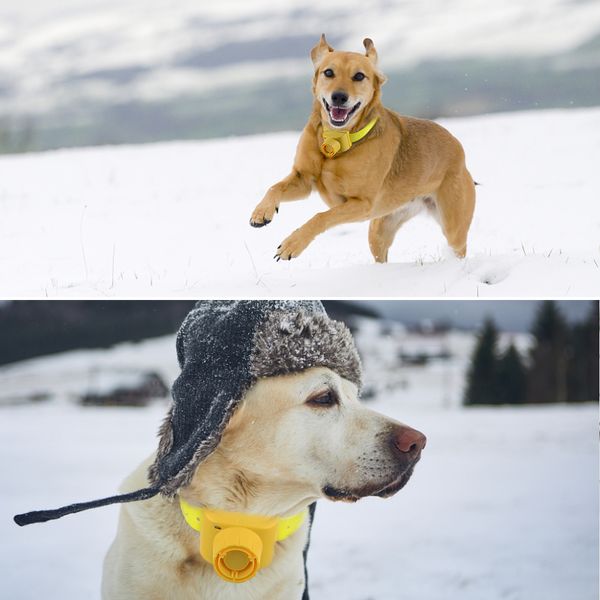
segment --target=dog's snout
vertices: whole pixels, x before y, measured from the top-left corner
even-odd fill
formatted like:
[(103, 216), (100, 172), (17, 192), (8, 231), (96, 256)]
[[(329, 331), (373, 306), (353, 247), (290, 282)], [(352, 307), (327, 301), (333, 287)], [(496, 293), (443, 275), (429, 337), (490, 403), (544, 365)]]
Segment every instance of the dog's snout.
[(396, 429), (393, 436), (394, 444), (395, 448), (404, 454), (407, 454), (410, 459), (416, 459), (424, 448), (426, 444), (426, 436), (422, 433), (409, 427), (402, 426)]
[(336, 106), (342, 106), (347, 102), (349, 97), (347, 93), (342, 90), (337, 90), (332, 93), (331, 98), (332, 104)]

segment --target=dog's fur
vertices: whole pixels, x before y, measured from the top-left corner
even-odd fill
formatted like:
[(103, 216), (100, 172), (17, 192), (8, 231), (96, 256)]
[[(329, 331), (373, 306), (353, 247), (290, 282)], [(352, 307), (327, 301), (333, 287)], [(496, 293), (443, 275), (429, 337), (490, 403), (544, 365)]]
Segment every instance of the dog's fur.
[[(315, 367), (298, 373), (260, 379), (250, 388), (228, 425), (219, 446), (197, 469), (191, 483), (179, 492), (191, 504), (254, 514), (289, 516), (297, 513), (319, 498), (354, 501), (367, 495), (392, 496), (408, 481), (426, 439), (422, 434), (366, 408), (358, 402), (356, 385), (327, 368)], [(303, 552), (308, 536), (308, 522), (286, 540), (277, 543), (273, 563), (243, 585), (224, 582), (200, 556), (198, 534), (184, 522), (177, 500), (158, 496), (151, 500), (122, 505), (117, 535), (105, 559), (102, 592), (102, 600), (165, 600), (240, 600), (300, 600), (305, 586)], [(152, 461), (151, 456), (124, 483), (123, 492), (147, 486), (147, 470)], [(408, 454), (398, 451), (398, 437), (403, 432), (420, 436), (417, 450)], [(317, 402), (329, 389), (338, 403), (325, 406)]]
[[(424, 208), (437, 220), (450, 246), (458, 257), (464, 257), (467, 249), (467, 235), (474, 211), (475, 199), (474, 183), (466, 167), (463, 147), (447, 130), (432, 121), (402, 116), (382, 106), (380, 95), (385, 78), (377, 66), (377, 53), (371, 39), (364, 39), (366, 54), (336, 51), (322, 38), (312, 50), (311, 56), (315, 69), (313, 84), (313, 110), (300, 138), (292, 172), (284, 179), (270, 188), (251, 216), (250, 224), (258, 228), (271, 222), (281, 203), (305, 198), (316, 188), (330, 210), (317, 214), (283, 241), (277, 250), (275, 258), (287, 260), (299, 256), (316, 236), (339, 224), (370, 220), (369, 243), (372, 254), (377, 262), (387, 262), (389, 249), (400, 226)], [(375, 117), (379, 117), (376, 126), (365, 138), (355, 143), (348, 151), (326, 159), (320, 151), (323, 127), (358, 131)], [(331, 108), (336, 104), (348, 108), (355, 107), (360, 102), (359, 106), (342, 125), (332, 122)], [(344, 104), (334, 102), (332, 94), (342, 92), (348, 97)], [(366, 77), (359, 82), (353, 79), (358, 72)]]

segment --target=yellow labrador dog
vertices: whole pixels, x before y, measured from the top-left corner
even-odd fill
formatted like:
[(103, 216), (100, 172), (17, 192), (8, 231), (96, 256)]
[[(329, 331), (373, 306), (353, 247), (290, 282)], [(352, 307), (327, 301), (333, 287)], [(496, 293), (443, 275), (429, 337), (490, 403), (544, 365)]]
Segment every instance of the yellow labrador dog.
[(305, 198), (316, 188), (329, 209), (317, 214), (283, 241), (275, 255), (276, 259), (288, 260), (299, 256), (318, 235), (337, 225), (370, 220), (369, 242), (371, 252), (376, 262), (387, 262), (389, 250), (399, 227), (424, 209), (437, 220), (448, 243), (458, 257), (464, 257), (467, 250), (467, 236), (474, 210), (475, 200), (474, 183), (466, 167), (463, 147), (447, 130), (432, 121), (402, 116), (384, 107), (381, 102), (381, 88), (386, 78), (379, 69), (376, 49), (370, 39), (364, 39), (365, 55), (334, 50), (323, 37), (311, 51), (314, 73), (312, 90), (314, 95), (313, 110), (300, 138), (292, 171), (286, 178), (272, 186), (252, 213), (250, 224), (257, 228), (271, 222), (281, 203)]
[[(357, 386), (328, 368), (314, 367), (297, 373), (261, 378), (244, 394), (241, 404), (227, 425), (215, 451), (196, 468), (190, 483), (178, 492), (190, 504), (219, 507), (229, 511), (286, 516), (296, 513), (320, 498), (354, 501), (366, 496), (389, 497), (401, 489), (409, 479), (426, 441), (421, 433), (364, 407), (357, 399)], [(159, 495), (149, 500), (122, 505), (116, 538), (105, 559), (102, 589), (103, 600), (266, 600), (301, 600), (305, 586), (303, 553), (308, 537), (308, 521), (293, 535), (277, 544), (272, 564), (247, 583), (234, 584), (223, 581), (198, 553), (198, 535), (184, 522), (177, 500)], [(155, 458), (151, 457), (124, 482), (123, 492), (147, 486), (148, 467)]]

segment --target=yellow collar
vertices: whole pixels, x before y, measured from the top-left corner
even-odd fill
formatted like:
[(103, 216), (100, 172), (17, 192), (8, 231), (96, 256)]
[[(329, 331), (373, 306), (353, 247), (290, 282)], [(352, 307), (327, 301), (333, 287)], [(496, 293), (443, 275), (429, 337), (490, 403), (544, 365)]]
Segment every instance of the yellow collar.
[(189, 526), (201, 533), (200, 540), (200, 553), (204, 559), (213, 564), (218, 575), (227, 581), (240, 583), (253, 577), (260, 568), (267, 567), (272, 561), (275, 543), (286, 539), (300, 528), (308, 514), (307, 508), (297, 514), (287, 518), (269, 517), (217, 510), (192, 506), (180, 497), (179, 500), (182, 513)]
[(206, 516), (212, 517), (216, 515), (227, 521), (238, 520), (242, 526), (250, 526), (255, 524), (259, 526), (270, 526), (275, 520), (277, 524), (277, 541), (281, 541), (292, 535), (299, 529), (307, 515), (307, 509), (289, 517), (268, 517), (243, 513), (239, 513), (208, 509), (190, 505), (181, 496), (179, 499), (182, 512), (187, 523), (194, 529), (200, 532)]
[(353, 143), (362, 139), (370, 132), (379, 118), (375, 117), (364, 127), (358, 131), (353, 133), (343, 130), (323, 129), (323, 141), (320, 147), (321, 152), (328, 158), (332, 158), (337, 154), (349, 150)]

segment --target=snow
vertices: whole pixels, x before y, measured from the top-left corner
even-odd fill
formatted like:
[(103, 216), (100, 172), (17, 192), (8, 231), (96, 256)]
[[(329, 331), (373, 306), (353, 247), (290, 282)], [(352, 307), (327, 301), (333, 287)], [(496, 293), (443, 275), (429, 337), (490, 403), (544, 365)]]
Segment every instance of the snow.
[(437, 223), (421, 215), (400, 230), (386, 265), (375, 265), (368, 249), (366, 223), (341, 226), (318, 237), (300, 257), (288, 263), (272, 261), (275, 249), (292, 231), (325, 206), (315, 193), (305, 201), (285, 204), (270, 226), (256, 230), (248, 225), (250, 214), (269, 186), (289, 173), (299, 133), (294, 132), (205, 141), (67, 150), (0, 158), (0, 278), (4, 297), (271, 297), (324, 296), (597, 297), (600, 293), (600, 183), (595, 174), (600, 140), (600, 108), (502, 114), (441, 121), (465, 146), (469, 168), (480, 185), (466, 261), (451, 257)]
[(139, 383), (140, 375), (150, 371), (157, 373), (169, 387), (180, 371), (175, 354), (175, 337), (170, 335), (138, 343), (123, 343), (108, 350), (79, 350), (22, 361), (0, 368), (0, 407), (13, 404), (36, 395), (41, 395), (54, 402), (69, 404), (87, 394), (106, 392), (124, 383)]
[[(405, 384), (391, 388), (368, 405), (423, 431), (428, 437), (428, 445), (409, 485), (392, 499), (366, 499), (352, 505), (322, 501), (318, 505), (309, 558), (311, 598), (315, 600), (336, 597), (346, 600), (448, 600), (531, 600), (598, 599), (598, 466), (597, 405), (462, 409), (457, 401), (474, 335), (453, 331), (443, 337), (418, 337), (399, 328), (391, 334), (407, 350), (448, 348), (456, 357), (446, 364), (402, 368)], [(170, 382), (177, 372), (173, 335), (137, 344), (124, 344), (107, 351), (75, 351), (0, 368), (0, 389), (20, 374), (23, 390), (32, 379), (52, 392), (53, 399), (43, 403), (0, 408), (0, 508), (4, 517), (0, 524), (0, 572), (3, 596), (16, 600), (35, 598), (98, 598), (102, 559), (115, 533), (118, 509), (114, 506), (75, 515), (47, 524), (18, 528), (9, 518), (19, 512), (105, 496), (115, 491), (121, 479), (156, 447), (155, 435), (167, 407), (161, 401), (144, 408), (82, 408), (69, 401), (69, 390), (61, 383), (92, 367), (130, 364), (156, 370)], [(377, 330), (373, 323), (362, 322), (357, 336), (364, 352), (376, 349)], [(376, 359), (364, 363), (372, 376), (390, 374), (394, 364), (380, 365)], [(525, 349), (529, 338), (518, 335), (517, 344)]]

